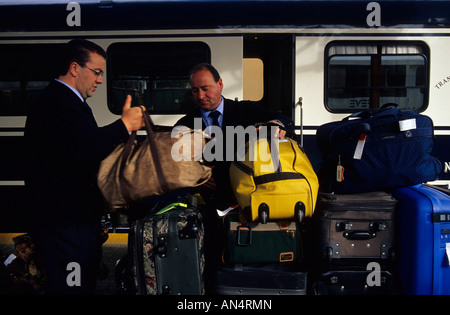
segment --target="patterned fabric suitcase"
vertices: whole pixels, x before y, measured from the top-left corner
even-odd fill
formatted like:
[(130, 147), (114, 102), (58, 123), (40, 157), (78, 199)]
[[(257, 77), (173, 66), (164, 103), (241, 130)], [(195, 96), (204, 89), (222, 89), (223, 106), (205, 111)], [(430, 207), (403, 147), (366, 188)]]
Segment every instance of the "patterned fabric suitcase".
[(318, 203), (314, 218), (317, 233), (315, 239), (320, 257), (325, 257), (325, 263), (333, 264), (355, 264), (356, 262), (365, 263), (375, 260), (389, 262), (393, 259), (394, 242), (395, 212), (397, 201), (389, 194), (382, 192), (370, 192), (368, 193), (340, 195), (328, 193), (319, 193)]
[(129, 232), (128, 253), (128, 263), (135, 293), (141, 295), (158, 295), (162, 294), (175, 295), (197, 295), (204, 294), (204, 283), (203, 279), (204, 267), (204, 232), (201, 215), (195, 206), (178, 202), (169, 204), (163, 207), (158, 203), (146, 217), (135, 221)]

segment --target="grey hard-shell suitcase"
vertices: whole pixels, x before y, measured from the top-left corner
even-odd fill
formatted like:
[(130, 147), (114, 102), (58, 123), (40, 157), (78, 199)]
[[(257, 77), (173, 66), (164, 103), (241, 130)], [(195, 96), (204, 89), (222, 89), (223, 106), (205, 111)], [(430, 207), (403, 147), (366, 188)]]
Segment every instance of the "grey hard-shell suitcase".
[(396, 199), (387, 193), (380, 191), (356, 194), (345, 194), (319, 193), (317, 206), (314, 215), (314, 220), (316, 224), (316, 232), (315, 241), (322, 257), (329, 263), (345, 263), (354, 264), (358, 260), (365, 262), (377, 260), (382, 261), (391, 261), (394, 256), (394, 236)]
[(128, 253), (128, 267), (135, 293), (139, 295), (197, 295), (204, 294), (204, 283), (203, 279), (204, 267), (204, 230), (201, 215), (197, 207), (181, 202), (167, 204), (163, 208), (159, 203), (143, 218), (136, 220), (129, 230)]

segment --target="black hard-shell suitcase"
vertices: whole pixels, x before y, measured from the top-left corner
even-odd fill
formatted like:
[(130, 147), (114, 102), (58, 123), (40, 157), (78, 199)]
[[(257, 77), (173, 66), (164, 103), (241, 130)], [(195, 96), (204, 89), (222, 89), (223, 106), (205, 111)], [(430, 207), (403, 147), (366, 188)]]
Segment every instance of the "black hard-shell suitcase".
[(295, 264), (271, 264), (263, 265), (257, 264), (243, 265), (238, 264), (234, 265), (224, 265), (217, 268), (214, 281), (210, 286), (208, 291), (214, 295), (307, 295), (307, 272), (298, 270)]
[(127, 290), (140, 295), (158, 295), (162, 294), (179, 295), (197, 295), (204, 294), (204, 283), (203, 279), (204, 267), (204, 231), (201, 214), (196, 206), (191, 203), (177, 202), (162, 205), (158, 202), (148, 215), (135, 221), (130, 228), (128, 246), (128, 266), (133, 290)]
[(314, 217), (316, 232), (314, 239), (317, 249), (321, 252), (317, 253), (326, 263), (333, 264), (353, 264), (366, 263), (371, 261), (392, 262), (394, 255), (394, 234), (396, 201), (391, 195), (384, 192), (369, 192), (367, 193), (341, 195), (329, 193), (319, 193), (318, 203)]
[(313, 293), (316, 295), (393, 295), (397, 293), (396, 283), (393, 275), (390, 271), (380, 270), (378, 274), (374, 275), (373, 271), (361, 270), (347, 270), (338, 270), (328, 271), (320, 275), (319, 280), (313, 284)]

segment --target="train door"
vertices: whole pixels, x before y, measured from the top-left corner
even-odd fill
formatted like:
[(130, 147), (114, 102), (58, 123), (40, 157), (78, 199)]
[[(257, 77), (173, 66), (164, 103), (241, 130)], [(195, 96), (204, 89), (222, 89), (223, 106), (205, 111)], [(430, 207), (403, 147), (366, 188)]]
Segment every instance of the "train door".
[[(261, 105), (272, 110), (280, 112), (288, 116), (293, 118), (294, 66), (293, 54), (294, 38), (291, 34), (251, 34), (244, 36), (244, 95), (252, 95), (249, 90), (254, 90), (254, 86), (250, 85), (246, 86), (247, 80), (260, 82), (261, 88), (259, 93), (252, 100), (259, 101)], [(246, 68), (245, 66), (255, 61), (258, 60), (254, 63), (259, 64), (259, 70), (245, 72)]]

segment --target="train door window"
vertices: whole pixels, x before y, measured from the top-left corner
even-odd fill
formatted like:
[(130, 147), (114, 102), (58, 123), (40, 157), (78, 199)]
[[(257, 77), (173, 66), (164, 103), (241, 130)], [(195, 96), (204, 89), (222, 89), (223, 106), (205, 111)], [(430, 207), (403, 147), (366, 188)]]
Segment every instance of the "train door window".
[[(278, 112), (292, 118), (294, 99), (295, 45), (295, 36), (289, 33), (277, 34), (260, 34), (249, 34), (244, 36), (244, 49), (243, 53), (244, 59), (244, 71), (246, 71), (245, 64), (247, 62), (259, 63), (258, 77), (253, 74), (253, 80), (256, 79), (257, 85), (261, 87), (259, 94), (256, 98), (262, 97), (257, 100), (260, 105), (270, 110)], [(244, 89), (247, 90), (247, 86), (245, 82), (247, 75), (251, 72), (244, 72)]]
[(108, 49), (107, 77), (108, 85), (108, 106), (111, 112), (120, 115), (126, 95), (130, 94), (133, 98), (133, 105), (144, 105), (151, 113), (171, 114), (184, 113), (195, 106), (191, 96), (189, 80), (189, 71), (195, 64), (203, 62), (210, 62), (210, 50), (208, 45), (202, 42), (140, 42), (138, 43), (120, 43), (112, 44)]
[(426, 109), (428, 102), (428, 75), (429, 69), (428, 58), (429, 54), (427, 46), (422, 43), (414, 43), (410, 44), (402, 42), (389, 43), (391, 42), (358, 44), (352, 43), (333, 42), (326, 47), (325, 96), (325, 103), (328, 110), (332, 112), (354, 112), (366, 109), (376, 109), (385, 104), (390, 103), (396, 104), (403, 109), (411, 109), (419, 112)]
[(60, 50), (63, 44), (7, 44), (0, 47), (0, 57), (3, 61), (0, 73), (0, 116), (26, 116), (27, 112), (27, 108), (44, 88), (48, 85), (49, 81), (57, 77), (58, 73), (57, 69), (58, 65), (55, 62), (60, 54)]
[(263, 98), (264, 94), (264, 66), (263, 61), (259, 58), (243, 58), (243, 98), (246, 100), (259, 101)]

